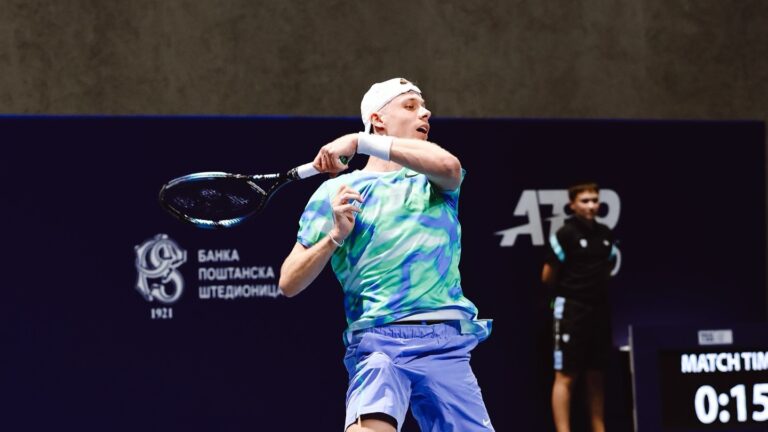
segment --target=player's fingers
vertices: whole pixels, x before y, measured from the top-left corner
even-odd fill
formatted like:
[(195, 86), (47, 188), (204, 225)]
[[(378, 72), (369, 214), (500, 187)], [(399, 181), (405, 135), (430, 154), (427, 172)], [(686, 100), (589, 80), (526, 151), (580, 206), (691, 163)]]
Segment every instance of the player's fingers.
[(361, 202), (363, 201), (362, 195), (354, 189), (346, 185), (341, 185), (337, 192), (334, 203), (343, 203), (346, 201), (353, 200)]
[(324, 172), (323, 168), (322, 161), (321, 153), (319, 151), (312, 163), (314, 168), (321, 172)]
[(342, 193), (337, 196), (336, 202), (340, 204), (350, 203), (354, 201), (362, 203), (362, 197), (357, 193), (348, 191)]
[(357, 206), (353, 204), (345, 204), (337, 206), (334, 208), (337, 209), (339, 213), (352, 214), (361, 212), (361, 209)]
[(329, 175), (332, 178), (336, 177), (339, 171), (340, 171), (335, 165), (333, 157), (327, 152), (328, 151), (324, 152), (322, 157), (325, 170)]
[(362, 195), (357, 191), (353, 189), (351, 189), (347, 192), (349, 193), (349, 198), (357, 201), (362, 202), (364, 201)]
[(361, 197), (360, 192), (353, 188), (345, 184), (342, 189), (339, 190), (340, 194), (342, 192), (347, 192), (353, 194), (354, 194), (354, 198), (362, 200), (362, 195)]
[(328, 171), (332, 171), (333, 170), (333, 166), (332, 161), (327, 151), (323, 150), (321, 154), (322, 154), (322, 157), (324, 165)]

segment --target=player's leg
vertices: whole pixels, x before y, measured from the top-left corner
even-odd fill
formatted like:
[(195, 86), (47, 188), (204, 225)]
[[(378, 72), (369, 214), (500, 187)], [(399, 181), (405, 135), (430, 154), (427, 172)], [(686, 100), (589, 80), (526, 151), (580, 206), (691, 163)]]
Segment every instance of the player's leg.
[(589, 330), (585, 325), (585, 319), (589, 311), (583, 303), (559, 297), (555, 299), (553, 314), (554, 320), (553, 332), (554, 342), (554, 365), (555, 374), (552, 391), (552, 405), (553, 419), (558, 432), (570, 431), (570, 415), (573, 396), (573, 390), (582, 370), (584, 370), (587, 353), (590, 347), (587, 343)]
[(412, 412), (422, 432), (488, 432), (494, 430), (475, 376), (470, 366), (470, 352), (477, 344), (477, 338), (472, 335), (462, 335), (459, 328), (446, 324), (432, 325), (435, 334), (431, 339), (423, 341), (418, 348), (428, 355), (415, 355), (409, 352), (413, 360), (402, 366), (414, 385), (411, 401)]
[(586, 361), (585, 385), (587, 405), (593, 432), (605, 432), (604, 415), (605, 398), (604, 393), (604, 372), (609, 364), (612, 348), (611, 320), (608, 306), (597, 306), (589, 316), (591, 341), (588, 355)]
[(578, 374), (561, 371), (556, 371), (552, 392), (552, 406), (554, 423), (558, 432), (570, 432), (570, 412), (572, 393), (574, 385), (578, 377)]
[(346, 432), (397, 432), (397, 424), (395, 419), (382, 413), (376, 413), (369, 415), (364, 415), (346, 429)]
[(349, 384), (346, 400), (345, 432), (393, 432), (399, 430), (405, 418), (411, 393), (410, 386), (406, 376), (398, 370), (389, 353), (390, 338), (385, 335), (368, 333), (360, 340), (348, 347), (345, 362), (349, 376)]
[(590, 370), (585, 372), (585, 381), (589, 414), (593, 432), (605, 432), (604, 417), (604, 387), (603, 372), (595, 370)]

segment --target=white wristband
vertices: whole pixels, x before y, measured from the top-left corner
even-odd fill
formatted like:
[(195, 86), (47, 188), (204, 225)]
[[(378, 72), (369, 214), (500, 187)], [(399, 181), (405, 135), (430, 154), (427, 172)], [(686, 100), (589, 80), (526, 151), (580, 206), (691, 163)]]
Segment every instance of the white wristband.
[(389, 136), (370, 134), (361, 131), (358, 135), (357, 153), (365, 154), (376, 157), (383, 160), (388, 161), (390, 160), (390, 149), (393, 141), (393, 137)]

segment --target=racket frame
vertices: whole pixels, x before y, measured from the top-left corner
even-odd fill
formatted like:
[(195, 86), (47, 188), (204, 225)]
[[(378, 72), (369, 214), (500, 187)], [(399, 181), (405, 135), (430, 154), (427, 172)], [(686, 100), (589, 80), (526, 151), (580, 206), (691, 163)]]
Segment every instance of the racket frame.
[[(163, 185), (159, 193), (159, 202), (164, 209), (181, 221), (192, 224), (199, 228), (210, 229), (230, 228), (239, 224), (251, 216), (261, 211), (267, 204), (274, 193), (284, 185), (292, 181), (307, 178), (319, 174), (311, 162), (291, 169), (285, 173), (278, 173), (247, 175), (216, 171), (198, 172), (176, 178)], [(247, 214), (231, 218), (219, 220), (201, 219), (190, 216), (180, 211), (168, 203), (165, 197), (166, 191), (181, 183), (187, 183), (217, 178), (222, 178), (242, 180), (264, 197), (261, 204)], [(274, 180), (267, 191), (260, 186), (255, 181)], [(340, 156), (341, 163), (347, 164), (351, 157)]]

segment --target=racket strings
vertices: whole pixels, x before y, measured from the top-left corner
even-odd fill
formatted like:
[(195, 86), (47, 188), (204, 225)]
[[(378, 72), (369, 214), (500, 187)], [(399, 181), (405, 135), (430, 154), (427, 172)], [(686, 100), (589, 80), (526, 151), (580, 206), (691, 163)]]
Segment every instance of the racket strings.
[(184, 186), (180, 185), (166, 191), (166, 202), (175, 210), (186, 217), (208, 220), (218, 220), (244, 216), (260, 208), (265, 197), (265, 193), (259, 188), (258, 190), (248, 186), (243, 182), (209, 181), (211, 182), (194, 182)]
[(203, 228), (224, 228), (237, 225), (248, 217), (260, 211), (266, 204), (272, 194), (283, 185), (294, 179), (289, 174), (271, 174), (250, 176), (217, 172), (201, 172), (175, 179), (163, 186), (159, 196), (161, 204), (172, 214), (182, 220)]

